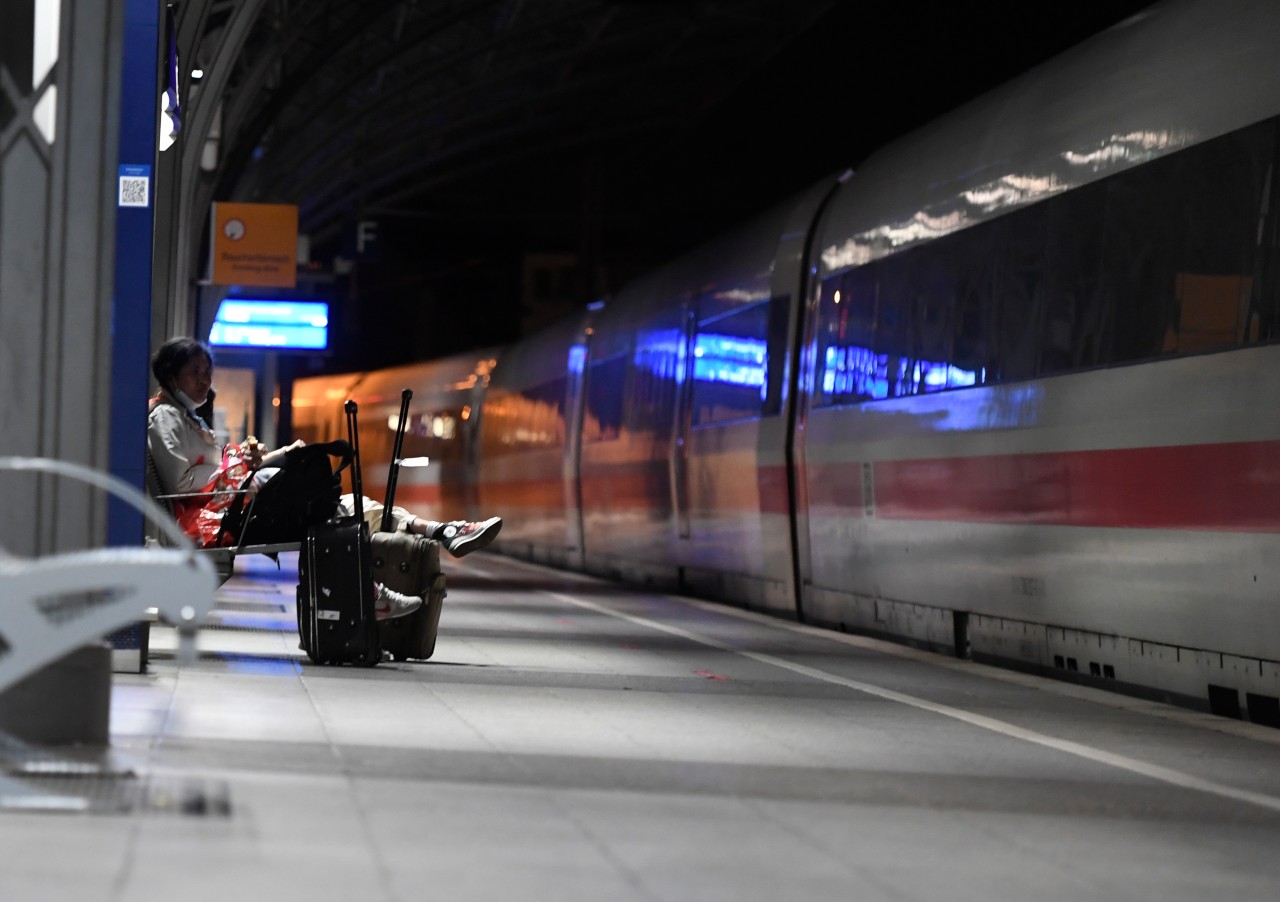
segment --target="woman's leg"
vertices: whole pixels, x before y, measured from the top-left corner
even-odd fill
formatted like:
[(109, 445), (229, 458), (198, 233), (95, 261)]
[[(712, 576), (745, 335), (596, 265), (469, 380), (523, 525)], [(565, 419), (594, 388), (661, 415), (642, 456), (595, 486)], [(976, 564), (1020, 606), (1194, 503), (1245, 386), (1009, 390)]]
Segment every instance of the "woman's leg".
[(404, 528), (409, 531), (441, 542), (453, 556), (458, 557), (487, 546), (497, 536), (502, 524), (501, 518), (491, 518), (482, 522), (460, 521), (439, 522), (413, 517)]
[[(392, 510), (391, 525), (393, 531), (406, 531), (441, 542), (453, 556), (458, 557), (487, 546), (498, 534), (502, 523), (501, 518), (491, 518), (482, 522), (458, 521), (439, 522), (419, 517), (403, 507), (394, 506)], [(378, 529), (381, 525), (383, 504), (367, 497), (362, 500), (366, 522), (370, 523), (371, 529)], [(353, 498), (349, 495), (343, 495), (339, 508), (346, 516), (354, 512)]]

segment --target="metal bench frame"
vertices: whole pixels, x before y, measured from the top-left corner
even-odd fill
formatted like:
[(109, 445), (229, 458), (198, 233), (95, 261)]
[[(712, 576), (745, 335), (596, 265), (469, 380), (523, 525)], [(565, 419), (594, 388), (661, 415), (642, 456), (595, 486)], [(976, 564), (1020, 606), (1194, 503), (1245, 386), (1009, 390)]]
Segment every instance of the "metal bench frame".
[(180, 660), (195, 659), (194, 631), (213, 609), (216, 577), (212, 560), (198, 552), (165, 510), (137, 489), (117, 477), (76, 464), (42, 458), (0, 457), (0, 470), (55, 474), (86, 482), (126, 501), (159, 527), (174, 547), (113, 547), (58, 553), (32, 559), (14, 556), (0, 548), (0, 692), (71, 651), (156, 612), (155, 616), (178, 627)]

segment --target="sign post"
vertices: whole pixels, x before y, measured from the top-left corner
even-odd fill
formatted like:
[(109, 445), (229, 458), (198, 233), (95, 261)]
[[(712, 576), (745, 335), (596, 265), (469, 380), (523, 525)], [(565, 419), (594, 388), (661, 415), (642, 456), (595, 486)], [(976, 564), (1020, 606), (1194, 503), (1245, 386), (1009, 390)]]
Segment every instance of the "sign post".
[[(152, 176), (156, 164), (158, 112), (159, 5), (153, 0), (126, 0), (122, 64), (115, 246), (115, 272), (111, 314), (111, 369), (109, 471), (139, 489), (144, 487), (146, 412), (149, 367), (154, 217), (154, 186)], [(108, 505), (107, 536), (108, 545), (139, 545), (143, 536), (142, 514), (114, 498)]]

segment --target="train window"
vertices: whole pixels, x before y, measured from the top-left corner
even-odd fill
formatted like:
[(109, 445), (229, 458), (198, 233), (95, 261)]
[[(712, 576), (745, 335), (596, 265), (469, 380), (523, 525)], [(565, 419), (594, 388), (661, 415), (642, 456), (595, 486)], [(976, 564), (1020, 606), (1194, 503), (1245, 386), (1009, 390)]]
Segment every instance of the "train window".
[(817, 305), (812, 352), (816, 363), (812, 396), (816, 407), (1050, 375), (1177, 354), (1221, 349), (1280, 338), (1280, 154), (1275, 120), (1170, 155), (1011, 214), (824, 280)]
[[(493, 454), (563, 445), (565, 430), (563, 410), (567, 379), (559, 377), (543, 383), (513, 391), (493, 391), (485, 405), (485, 426), (486, 442), (495, 442)], [(458, 420), (464, 419), (462, 410), (458, 412)], [(452, 456), (460, 456), (460, 449)]]
[[(437, 462), (461, 459), (463, 451), (460, 436), (461, 409), (454, 409), (412, 413), (407, 424), (402, 451), (402, 457), (427, 457)], [(394, 415), (389, 418), (387, 433), (392, 433), (399, 415)], [(386, 444), (386, 455), (390, 457), (391, 445)]]
[(984, 384), (995, 377), (993, 339), (995, 332), (993, 305), (989, 303), (990, 285), (988, 260), (995, 251), (994, 236), (978, 228), (956, 236), (956, 251), (951, 255), (955, 273), (955, 305), (952, 320), (953, 335), (952, 362), (958, 375), (948, 388)]
[(1151, 191), (1170, 192), (1174, 197), (1181, 192), (1171, 181), (1167, 161), (1160, 161), (1108, 181), (1102, 269), (1103, 285), (1103, 317), (1107, 327), (1104, 363), (1123, 363), (1151, 358), (1174, 349), (1169, 340), (1176, 326), (1173, 287), (1174, 264), (1172, 243), (1176, 238), (1176, 224), (1169, 219), (1173, 197), (1167, 199), (1148, 196)]
[(785, 374), (783, 364), (788, 355), (788, 343), (791, 314), (791, 295), (780, 295), (770, 299), (766, 338), (767, 346), (765, 399), (761, 413), (765, 416), (777, 416), (781, 411), (784, 394), (784, 382)]
[(768, 352), (767, 339), (771, 305), (765, 301), (700, 321), (693, 339), (692, 353), (691, 422), (694, 426), (731, 420), (759, 417), (763, 410), (767, 387)]
[(565, 426), (564, 412), (567, 381), (565, 377), (558, 377), (534, 387), (522, 390), (520, 394), (524, 423), (522, 444), (535, 447), (558, 447), (564, 444)]
[(991, 256), (987, 275), (991, 303), (994, 310), (996, 379), (1000, 381), (1015, 381), (1034, 377), (1037, 367), (1039, 321), (1043, 313), (1044, 295), (1042, 285), (1045, 242), (1044, 227), (1044, 204), (991, 223), (987, 228), (998, 244), (1000, 252)]
[[(879, 298), (879, 288), (874, 271), (861, 269), (849, 272), (843, 280), (836, 280), (834, 287), (837, 291), (826, 298), (836, 326), (836, 335), (840, 344), (863, 348), (870, 351), (874, 344)], [(887, 386), (880, 391), (867, 392), (870, 396), (887, 397)]]
[(620, 437), (623, 419), (624, 403), (629, 354), (624, 353), (589, 362), (586, 380), (586, 408), (582, 432), (583, 438), (588, 441), (610, 441)]
[(953, 360), (954, 317), (956, 289), (956, 273), (949, 254), (935, 254), (924, 260), (917, 270), (912, 299), (911, 344), (913, 361), (906, 383), (912, 393), (934, 392), (959, 385), (973, 384), (971, 379), (966, 379)]
[(814, 388), (814, 405), (822, 407), (888, 397), (887, 357), (882, 357), (874, 349), (878, 289), (874, 266), (861, 268), (825, 280), (818, 305), (816, 328), (816, 378)]
[(1046, 206), (1045, 275), (1043, 282), (1046, 298), (1040, 342), (1040, 375), (1050, 375), (1090, 367), (1100, 362), (1104, 301), (1101, 278), (1103, 233), (1097, 226), (1104, 218), (1106, 195), (1105, 186), (1093, 185), (1067, 194)]
[(1104, 256), (1104, 275), (1112, 297), (1122, 297), (1124, 302), (1115, 305), (1108, 363), (1124, 363), (1166, 354), (1221, 349), (1256, 340), (1251, 313), (1258, 244), (1258, 226), (1270, 206), (1266, 186), (1274, 155), (1274, 127), (1270, 124), (1218, 139), (1168, 157), (1108, 181), (1107, 241)]
[(958, 323), (966, 312), (958, 296), (960, 283), (954, 253), (939, 254), (937, 247), (909, 251), (827, 281), (819, 306), (818, 353), (819, 373), (815, 396), (817, 406), (916, 394), (974, 385), (980, 376), (958, 356), (964, 351), (964, 335)]
[(633, 432), (648, 435), (658, 440), (669, 439), (673, 427), (677, 374), (681, 359), (682, 330), (679, 325), (683, 312), (683, 306), (677, 306), (675, 310), (667, 311), (663, 320), (639, 332), (636, 339), (628, 425)]
[(886, 259), (879, 268), (878, 293), (873, 348), (883, 362), (883, 377), (886, 383), (888, 396), (893, 397), (914, 393), (908, 374), (911, 358), (909, 322), (913, 289), (913, 265), (916, 255), (904, 254)]
[(520, 396), (530, 403), (536, 405), (554, 415), (563, 415), (566, 391), (566, 377), (558, 377), (542, 384), (521, 390)]
[(1275, 148), (1278, 143), (1272, 135), (1272, 161), (1267, 169), (1259, 207), (1265, 211), (1258, 232), (1258, 253), (1254, 263), (1254, 276), (1250, 290), (1249, 305), (1244, 318), (1242, 341), (1247, 343), (1280, 338), (1280, 148)]

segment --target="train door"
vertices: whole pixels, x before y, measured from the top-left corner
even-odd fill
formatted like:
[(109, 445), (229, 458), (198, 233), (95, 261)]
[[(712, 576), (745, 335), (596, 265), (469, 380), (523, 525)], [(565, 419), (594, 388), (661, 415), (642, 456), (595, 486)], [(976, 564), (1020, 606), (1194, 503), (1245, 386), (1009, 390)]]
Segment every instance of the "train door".
[(689, 461), (694, 358), (691, 350), (696, 329), (696, 301), (690, 300), (683, 305), (684, 312), (678, 333), (676, 369), (676, 385), (671, 462), (670, 466), (673, 515), (678, 539), (689, 539), (691, 532), (689, 509)]
[(794, 615), (800, 620), (804, 619), (806, 588), (812, 584), (812, 550), (810, 536), (810, 500), (806, 432), (816, 366), (815, 353), (818, 304), (822, 290), (814, 277), (817, 272), (815, 244), (826, 211), (832, 199), (853, 174), (848, 169), (830, 182), (819, 182), (797, 210), (798, 217), (791, 235), (791, 246), (780, 248), (779, 260), (793, 261), (793, 265), (774, 271), (782, 286), (795, 291), (796, 303), (791, 305), (788, 326), (789, 358), (794, 364), (788, 368), (782, 411), (786, 424), (785, 453), (790, 515)]
[(797, 362), (790, 385), (790, 397), (787, 421), (787, 468), (791, 505), (791, 518), (795, 612), (798, 619), (804, 620), (805, 593), (812, 580), (812, 559), (811, 554), (806, 429), (810, 403), (809, 388), (812, 384), (815, 364), (813, 350), (817, 300), (816, 290), (805, 284), (797, 309), (800, 313), (799, 322), (793, 326), (793, 359)]
[(564, 509), (566, 566), (575, 569), (583, 569), (585, 556), (580, 472), (582, 432), (586, 394), (587, 364), (592, 329), (587, 325), (570, 346), (568, 353), (565, 398), (565, 440), (562, 459), (562, 479), (564, 498)]

